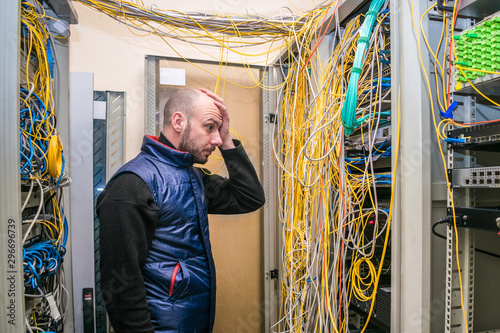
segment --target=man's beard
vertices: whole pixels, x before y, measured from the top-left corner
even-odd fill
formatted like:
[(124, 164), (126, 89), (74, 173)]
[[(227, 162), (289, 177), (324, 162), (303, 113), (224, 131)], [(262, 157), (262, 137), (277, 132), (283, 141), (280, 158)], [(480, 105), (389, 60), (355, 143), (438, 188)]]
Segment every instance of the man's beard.
[(187, 125), (187, 126), (182, 135), (180, 143), (178, 148), (180, 151), (184, 151), (190, 153), (193, 157), (193, 162), (196, 163), (200, 164), (204, 164), (208, 161), (208, 156), (206, 157), (202, 155), (203, 150), (200, 151), (197, 147), (195, 147), (189, 139), (191, 129), (191, 125), (189, 121), (188, 120)]

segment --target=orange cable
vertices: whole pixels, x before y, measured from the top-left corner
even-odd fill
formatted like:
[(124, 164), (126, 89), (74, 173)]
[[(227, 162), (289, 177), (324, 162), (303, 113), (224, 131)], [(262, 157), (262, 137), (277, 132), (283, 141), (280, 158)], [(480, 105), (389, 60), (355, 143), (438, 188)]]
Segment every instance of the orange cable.
[[(322, 40), (326, 34), (329, 27), (331, 23), (335, 13), (338, 7), (339, 0), (337, 0), (335, 8), (332, 14), (323, 34), (319, 40), (316, 44), (314, 48), (303, 66), (300, 71), (303, 71), (304, 69), (307, 65), (314, 54), (316, 50), (320, 44)], [(333, 0), (332, 0), (329, 6), (330, 7)], [(320, 33), (321, 35), (321, 31), (320, 29)], [(326, 17), (325, 15), (324, 20)]]

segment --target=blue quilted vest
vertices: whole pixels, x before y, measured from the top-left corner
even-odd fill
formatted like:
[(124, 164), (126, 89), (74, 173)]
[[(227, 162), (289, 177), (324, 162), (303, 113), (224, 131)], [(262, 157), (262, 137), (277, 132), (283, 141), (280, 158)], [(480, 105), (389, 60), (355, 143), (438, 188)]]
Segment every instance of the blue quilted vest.
[(194, 167), (191, 154), (172, 149), (158, 142), (156, 137), (145, 136), (141, 151), (135, 158), (124, 165), (116, 174), (124, 172), (134, 172), (147, 184), (159, 209), (159, 218), (153, 241), (148, 253), (143, 273), (150, 313), (156, 332), (211, 332), (215, 315), (215, 301), (216, 289), (215, 268), (210, 245), (206, 201), (203, 182), (199, 173)]

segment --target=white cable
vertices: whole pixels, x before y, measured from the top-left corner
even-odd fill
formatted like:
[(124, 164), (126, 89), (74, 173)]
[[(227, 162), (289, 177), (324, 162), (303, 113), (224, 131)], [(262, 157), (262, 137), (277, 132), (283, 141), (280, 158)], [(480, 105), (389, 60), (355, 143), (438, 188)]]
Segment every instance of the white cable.
[(35, 178), (35, 180), (38, 184), (40, 188), (40, 203), (37, 212), (24, 236), (23, 237), (21, 244), (24, 244), (26, 241), (33, 227), (37, 221), (39, 215), (43, 206), (44, 202), (44, 193), (42, 185), (38, 179), (39, 178)]

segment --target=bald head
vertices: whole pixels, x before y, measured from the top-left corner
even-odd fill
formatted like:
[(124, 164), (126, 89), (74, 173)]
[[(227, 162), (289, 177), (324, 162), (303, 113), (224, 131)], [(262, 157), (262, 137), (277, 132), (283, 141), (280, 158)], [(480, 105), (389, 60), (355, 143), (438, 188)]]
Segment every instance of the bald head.
[[(205, 163), (208, 157), (217, 146), (221, 146), (223, 142), (220, 130), (224, 122), (223, 111), (228, 122), (227, 111), (221, 98), (214, 94), (204, 89), (197, 90), (193, 89), (183, 89), (176, 92), (169, 100), (165, 106), (164, 115), (163, 133), (173, 146), (178, 150), (188, 152), (192, 154), (194, 163)], [(228, 127), (227, 122), (224, 128), (224, 138), (227, 137)]]
[(164, 109), (164, 124), (166, 125), (171, 122), (172, 116), (175, 112), (179, 112), (183, 113), (188, 120), (192, 117), (193, 113), (196, 109), (197, 103), (205, 96), (201, 91), (194, 89), (188, 88), (186, 89), (182, 89), (176, 92), (167, 102)]

